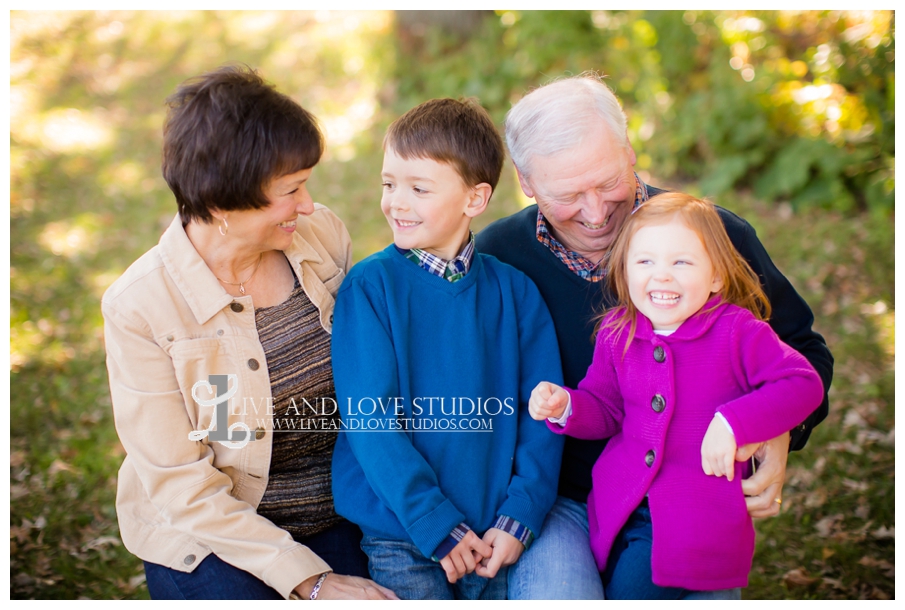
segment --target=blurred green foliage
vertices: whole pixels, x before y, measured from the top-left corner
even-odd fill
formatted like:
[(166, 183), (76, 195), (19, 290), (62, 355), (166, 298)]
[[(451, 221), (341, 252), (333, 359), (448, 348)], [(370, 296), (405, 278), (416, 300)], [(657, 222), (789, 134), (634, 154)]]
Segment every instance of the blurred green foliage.
[(760, 199), (789, 202), (794, 208), (813, 207), (843, 211), (866, 211), (888, 217), (894, 207), (894, 23), (891, 11), (840, 12), (836, 11), (502, 11), (485, 19), (481, 28), (466, 39), (445, 33), (440, 25), (400, 37), (397, 112), (401, 112), (429, 97), (476, 95), (500, 123), (509, 107), (531, 88), (560, 75), (594, 70), (608, 77), (608, 84), (622, 100), (629, 119), (629, 135), (639, 155), (638, 169), (651, 172), (659, 179), (678, 181), (699, 180), (703, 193), (716, 198), (738, 188), (751, 188)]
[(181, 81), (230, 62), (246, 62), (319, 117), (329, 137), (329, 150), (312, 177), (312, 193), (338, 213), (356, 237), (357, 258), (387, 244), (392, 236), (379, 209), (379, 152), (369, 131), (390, 65), (392, 13), (235, 12), (13, 11), (10, 15), (10, 334), (11, 598), (147, 598), (141, 562), (121, 545), (114, 508), (116, 474), (124, 455), (115, 431), (105, 367), (100, 296), (125, 268), (156, 243), (176, 212), (175, 202), (160, 173), (161, 130), (167, 97)]

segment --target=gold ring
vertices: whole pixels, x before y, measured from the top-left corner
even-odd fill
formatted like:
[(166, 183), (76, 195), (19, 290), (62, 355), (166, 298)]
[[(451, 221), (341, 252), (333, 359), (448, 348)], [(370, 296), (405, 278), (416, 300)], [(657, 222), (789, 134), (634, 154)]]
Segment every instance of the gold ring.
[(775, 502), (780, 505), (782, 504), (782, 499), (778, 497), (774, 499)]

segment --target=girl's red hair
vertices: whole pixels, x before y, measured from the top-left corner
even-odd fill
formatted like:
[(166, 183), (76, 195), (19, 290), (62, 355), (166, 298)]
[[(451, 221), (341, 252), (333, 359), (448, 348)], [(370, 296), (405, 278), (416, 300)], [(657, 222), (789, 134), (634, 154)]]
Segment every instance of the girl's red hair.
[(720, 292), (722, 300), (749, 310), (760, 320), (767, 320), (771, 312), (770, 304), (755, 273), (734, 247), (729, 239), (724, 226), (713, 204), (686, 194), (669, 192), (657, 195), (634, 210), (627, 220), (609, 254), (607, 265), (607, 278), (608, 286), (617, 299), (617, 305), (609, 311), (622, 309), (600, 328), (609, 328), (613, 334), (619, 335), (628, 326), (629, 332), (626, 351), (636, 332), (636, 308), (630, 299), (627, 275), (627, 254), (632, 237), (644, 226), (664, 224), (677, 217), (689, 228), (698, 235), (711, 261), (716, 275), (724, 281)]

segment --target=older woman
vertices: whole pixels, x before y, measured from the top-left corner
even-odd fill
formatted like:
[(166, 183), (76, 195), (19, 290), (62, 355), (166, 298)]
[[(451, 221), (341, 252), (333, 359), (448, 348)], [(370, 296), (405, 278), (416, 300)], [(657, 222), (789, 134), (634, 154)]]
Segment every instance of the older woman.
[(331, 493), (330, 463), (337, 429), (330, 355), (333, 298), (351, 262), (350, 238), (340, 219), (309, 196), (306, 184), (323, 151), (323, 138), (314, 117), (247, 68), (226, 67), (183, 83), (171, 97), (164, 132), (163, 173), (178, 202), (178, 214), (155, 247), (142, 256), (112, 285), (103, 298), (107, 360), (116, 426), (127, 455), (119, 474), (117, 508), (121, 534), (127, 548), (144, 561), (149, 591), (154, 598), (347, 598), (395, 599), (392, 592), (368, 580), (366, 560), (359, 547), (361, 531), (335, 514)]

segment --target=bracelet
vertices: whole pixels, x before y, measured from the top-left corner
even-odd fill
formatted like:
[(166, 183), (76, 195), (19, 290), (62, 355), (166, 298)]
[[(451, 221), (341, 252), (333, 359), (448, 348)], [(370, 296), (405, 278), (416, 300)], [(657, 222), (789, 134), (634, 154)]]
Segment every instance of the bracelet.
[(316, 582), (313, 588), (309, 597), (309, 600), (316, 600), (320, 589), (322, 585), (329, 573), (322, 573)]

